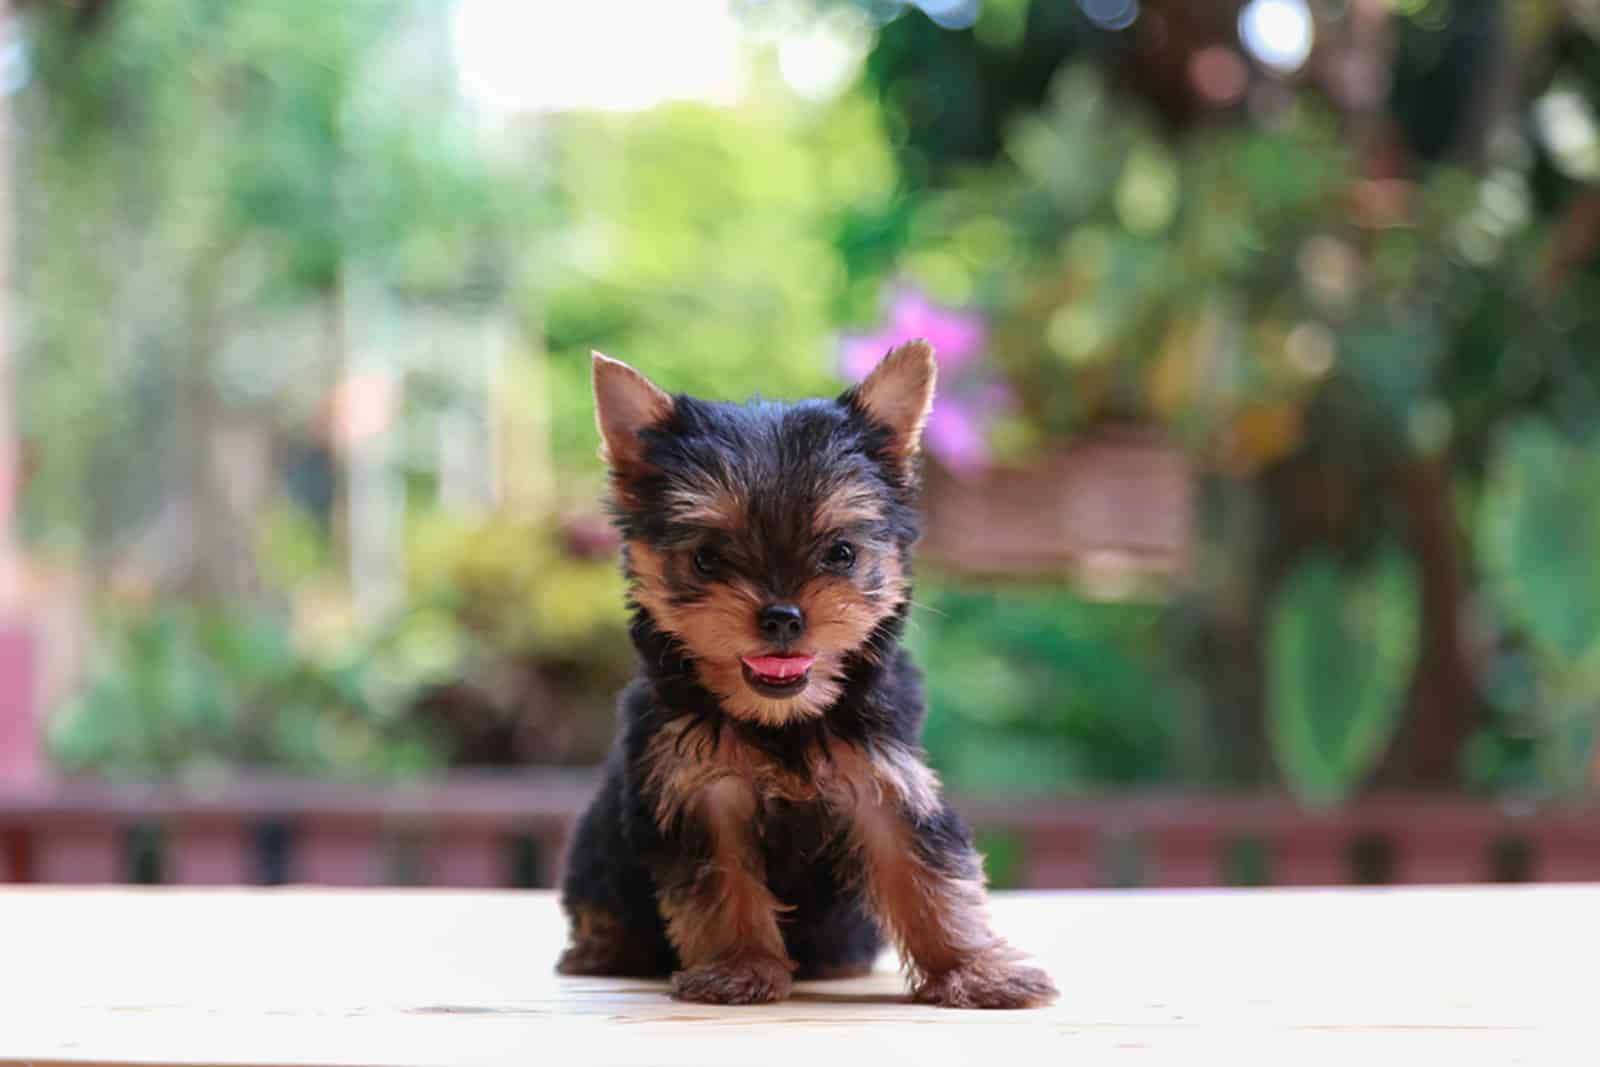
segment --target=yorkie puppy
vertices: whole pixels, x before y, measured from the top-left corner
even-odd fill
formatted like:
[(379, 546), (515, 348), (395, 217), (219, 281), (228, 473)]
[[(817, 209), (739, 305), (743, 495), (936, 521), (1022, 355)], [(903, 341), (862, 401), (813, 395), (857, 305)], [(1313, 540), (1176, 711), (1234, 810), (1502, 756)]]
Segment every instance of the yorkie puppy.
[(898, 947), (917, 1001), (964, 1008), (1020, 1008), (1046, 1004), (1057, 996), (1051, 981), (995, 933), (988, 918), (981, 857), (919, 754), (924, 702), (919, 673), (898, 645), (908, 610), (920, 433), (932, 401), (936, 369), (930, 345), (914, 340), (891, 351), (866, 380), (836, 399), (737, 405), (669, 395), (625, 364), (594, 354), (593, 385), (615, 521), (621, 532), (640, 673), (620, 697), (619, 730), (599, 791), (578, 825), (561, 894), (572, 934), (557, 969), (572, 975), (672, 976), (673, 993), (684, 1000), (732, 1004), (772, 1002), (787, 996), (793, 979), (865, 975), (888, 937)]

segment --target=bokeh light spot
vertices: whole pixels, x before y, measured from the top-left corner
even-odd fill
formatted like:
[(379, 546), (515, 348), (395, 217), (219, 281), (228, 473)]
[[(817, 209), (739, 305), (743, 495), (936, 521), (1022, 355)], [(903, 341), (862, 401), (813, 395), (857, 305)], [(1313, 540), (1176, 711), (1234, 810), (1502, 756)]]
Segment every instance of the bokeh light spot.
[(1108, 30), (1118, 31), (1131, 27), (1140, 15), (1140, 5), (1138, 0), (1079, 0), (1080, 6), (1086, 17), (1097, 27)]
[(1234, 49), (1218, 45), (1213, 45), (1198, 49), (1190, 59), (1188, 66), (1189, 80), (1199, 94), (1212, 106), (1225, 106), (1235, 103), (1243, 97), (1248, 84), (1248, 70), (1242, 59)]
[(947, 30), (961, 30), (970, 28), (977, 22), (982, 6), (979, 0), (915, 0), (917, 6), (936, 24)]
[(1312, 15), (1304, 0), (1253, 0), (1239, 15), (1239, 35), (1247, 50), (1264, 65), (1281, 73), (1292, 73), (1304, 65), (1312, 50), (1315, 33)]
[(638, 111), (672, 99), (692, 99), (730, 105), (737, 100), (743, 81), (744, 55), (739, 22), (724, 0), (675, 0), (670, 5), (653, 0), (587, 0), (582, 4), (546, 5), (517, 0), (457, 0), (453, 24), (454, 49), (462, 87), (468, 98), (487, 111), (509, 114), (575, 110)]
[(1556, 167), (1567, 177), (1579, 180), (1593, 180), (1600, 177), (1600, 140), (1593, 111), (1582, 93), (1566, 88), (1557, 88), (1549, 91), (1539, 98), (1534, 107), (1534, 115), (1542, 139), (1553, 157)]
[(1324, 377), (1332, 368), (1336, 360), (1337, 346), (1334, 336), (1328, 328), (1319, 322), (1308, 321), (1297, 324), (1290, 332), (1285, 340), (1285, 352), (1289, 365), (1305, 378), (1314, 380)]

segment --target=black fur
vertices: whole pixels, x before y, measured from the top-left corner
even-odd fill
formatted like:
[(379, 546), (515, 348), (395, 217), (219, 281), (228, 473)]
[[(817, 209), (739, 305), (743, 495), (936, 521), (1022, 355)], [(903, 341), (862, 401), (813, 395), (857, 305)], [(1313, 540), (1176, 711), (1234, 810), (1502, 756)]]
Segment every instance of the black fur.
[[(640, 435), (647, 447), (639, 470), (619, 472), (614, 518), (624, 537), (667, 552), (712, 536), (728, 566), (775, 597), (789, 597), (816, 569), (821, 545), (811, 527), (818, 501), (847, 482), (867, 488), (883, 505), (881, 519), (851, 533), (889, 549), (908, 576), (917, 527), (914, 477), (891, 451), (891, 433), (866, 415), (851, 392), (836, 400), (734, 405), (677, 397), (668, 421)], [(598, 794), (577, 828), (561, 892), (569, 915), (598, 910), (620, 922), (634, 951), (617, 969), (643, 975), (664, 975), (680, 967), (656, 905), (658, 894), (693, 880), (706, 858), (706, 844), (690, 820), (663, 832), (646, 781), (645, 756), (658, 730), (686, 716), (710, 730), (729, 730), (785, 765), (799, 769), (824, 734), (853, 743), (890, 738), (916, 750), (925, 711), (919, 673), (898, 646), (907, 608), (901, 601), (847, 660), (842, 694), (821, 719), (768, 728), (724, 713), (715, 696), (698, 682), (686, 649), (635, 603), (630, 633), (640, 656), (640, 673), (620, 699), (618, 736)], [(870, 964), (881, 949), (881, 936), (861, 900), (859, 873), (850, 871), (841, 825), (822, 804), (767, 799), (760, 809), (758, 834), (771, 891), (787, 907), (779, 922), (799, 977)], [(675, 487), (734, 487), (749, 501), (746, 529), (726, 538), (677, 520), (666, 503)], [(967, 831), (947, 809), (918, 828), (921, 848), (960, 864), (971, 853)], [(686, 567), (672, 572), (675, 603), (690, 606), (703, 596), (708, 580)]]

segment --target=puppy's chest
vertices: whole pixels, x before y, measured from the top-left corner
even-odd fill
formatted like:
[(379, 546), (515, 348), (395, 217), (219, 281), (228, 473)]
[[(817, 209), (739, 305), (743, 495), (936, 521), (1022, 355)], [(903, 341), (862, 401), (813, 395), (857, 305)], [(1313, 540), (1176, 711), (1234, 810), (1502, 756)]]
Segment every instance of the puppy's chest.
[(817, 822), (826, 810), (835, 812), (850, 805), (863, 788), (872, 788), (872, 765), (863, 754), (845, 743), (807, 742), (780, 756), (741, 739), (732, 729), (715, 730), (706, 724), (681, 719), (664, 727), (648, 748), (646, 777), (657, 799), (658, 816), (667, 821), (693, 806), (697, 797), (715, 783), (732, 779), (748, 786), (756, 808), (752, 813), (760, 823), (772, 823), (776, 831), (798, 819)]
[(849, 853), (844, 843), (849, 839), (848, 824), (841, 811), (822, 803), (773, 800), (763, 806), (757, 827), (757, 843), (766, 880), (781, 899), (790, 904), (801, 903), (806, 893), (804, 887), (812, 883), (822, 872), (835, 870), (839, 859)]

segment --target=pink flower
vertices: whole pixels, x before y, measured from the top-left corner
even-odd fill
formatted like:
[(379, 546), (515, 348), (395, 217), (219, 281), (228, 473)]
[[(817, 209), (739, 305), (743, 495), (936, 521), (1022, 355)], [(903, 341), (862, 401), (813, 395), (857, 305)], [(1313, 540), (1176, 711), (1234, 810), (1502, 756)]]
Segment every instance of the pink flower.
[(962, 477), (980, 475), (988, 469), (992, 455), (984, 432), (995, 415), (1009, 406), (1010, 392), (1002, 385), (977, 379), (975, 375), (987, 346), (987, 328), (979, 315), (946, 309), (930, 303), (920, 291), (907, 287), (899, 290), (890, 305), (887, 324), (872, 333), (844, 337), (841, 353), (841, 371), (848, 380), (861, 381), (892, 347), (919, 337), (933, 345), (940, 371), (939, 389), (925, 429), (924, 444), (928, 451), (953, 473)]
[(843, 368), (846, 376), (854, 381), (864, 378), (890, 348), (906, 341), (919, 338), (926, 340), (934, 347), (941, 372), (949, 375), (982, 354), (987, 344), (987, 330), (981, 318), (974, 314), (945, 310), (930, 303), (920, 291), (903, 287), (890, 305), (888, 323), (873, 333), (848, 337), (843, 346)]

